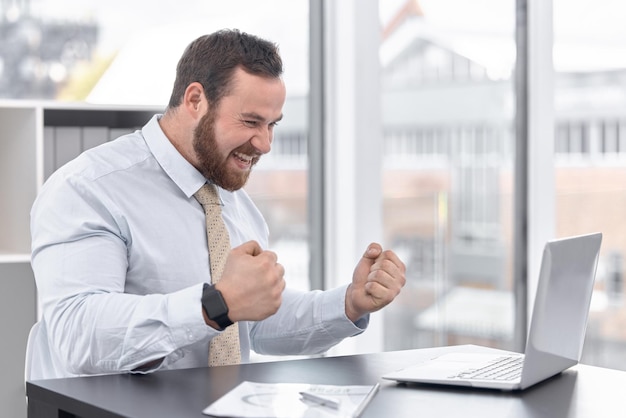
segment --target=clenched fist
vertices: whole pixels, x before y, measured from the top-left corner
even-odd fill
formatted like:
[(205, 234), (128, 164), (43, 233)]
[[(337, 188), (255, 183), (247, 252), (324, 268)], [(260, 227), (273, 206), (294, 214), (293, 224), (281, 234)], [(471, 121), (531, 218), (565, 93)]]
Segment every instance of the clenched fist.
[(264, 319), (277, 312), (281, 304), (283, 291), (285, 287), (284, 274), (284, 267), (277, 262), (277, 255), (271, 251), (264, 251), (256, 241), (249, 241), (232, 249), (228, 256), (221, 278), (215, 286), (222, 294), (229, 309), (228, 316), (231, 321), (235, 322), (244, 320), (257, 321)]
[(381, 309), (395, 299), (406, 282), (405, 274), (407, 269), (404, 264), (392, 250), (383, 251), (382, 247), (376, 243), (371, 243), (354, 270), (352, 282), (347, 289), (345, 305), (346, 309), (346, 315), (354, 322), (368, 313)]

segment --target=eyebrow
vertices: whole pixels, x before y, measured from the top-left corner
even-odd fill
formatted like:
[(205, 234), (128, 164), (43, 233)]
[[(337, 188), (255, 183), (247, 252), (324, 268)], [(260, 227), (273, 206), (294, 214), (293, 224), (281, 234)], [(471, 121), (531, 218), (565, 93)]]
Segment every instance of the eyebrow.
[[(250, 112), (252, 113), (243, 113), (240, 115), (244, 118), (246, 118), (253, 119), (259, 121), (265, 121), (265, 118), (264, 118), (260, 115), (254, 112)], [(281, 114), (277, 119), (272, 121), (273, 123), (278, 122), (283, 119), (283, 115), (281, 112)]]

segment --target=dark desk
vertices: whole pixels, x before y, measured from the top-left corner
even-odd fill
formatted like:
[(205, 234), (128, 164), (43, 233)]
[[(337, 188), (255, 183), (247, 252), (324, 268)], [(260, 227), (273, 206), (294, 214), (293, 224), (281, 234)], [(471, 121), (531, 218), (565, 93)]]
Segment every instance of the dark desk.
[(33, 381), (27, 383), (28, 417), (82, 418), (119, 417), (137, 418), (141, 417), (160, 418), (206, 417), (200, 413), (205, 407), (242, 381), (315, 383), (320, 384), (373, 384), (381, 381), (381, 389), (361, 417), (391, 418), (412, 417), (543, 417), (553, 418), (574, 417), (626, 417), (624, 398), (626, 391), (626, 372), (579, 365), (524, 392), (505, 392), (458, 388), (447, 388), (424, 385), (400, 385), (380, 379), (382, 373), (402, 367), (446, 349), (436, 348), (349, 356), (248, 364), (237, 366), (164, 371), (146, 375), (114, 375)]

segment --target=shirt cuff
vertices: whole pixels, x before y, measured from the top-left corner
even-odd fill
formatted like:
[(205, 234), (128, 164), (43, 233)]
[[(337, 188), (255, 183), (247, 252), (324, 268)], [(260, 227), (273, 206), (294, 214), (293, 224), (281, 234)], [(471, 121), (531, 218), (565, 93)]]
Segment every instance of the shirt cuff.
[(321, 304), (322, 309), (321, 316), (323, 324), (332, 324), (327, 327), (327, 331), (335, 337), (340, 338), (357, 335), (365, 331), (369, 323), (370, 316), (368, 314), (353, 322), (347, 317), (345, 310), (345, 303), (346, 293), (348, 285), (344, 285), (337, 288), (328, 290), (323, 293), (324, 303)]
[(181, 347), (192, 344), (212, 336), (219, 334), (219, 332), (206, 324), (203, 317), (201, 301), (204, 283), (199, 284), (186, 288), (168, 295), (168, 314), (169, 326), (172, 331), (172, 338), (177, 346)]

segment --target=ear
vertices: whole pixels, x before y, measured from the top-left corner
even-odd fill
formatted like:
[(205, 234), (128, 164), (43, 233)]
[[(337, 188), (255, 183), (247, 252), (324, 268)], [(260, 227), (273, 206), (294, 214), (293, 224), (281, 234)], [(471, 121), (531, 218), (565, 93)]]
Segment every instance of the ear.
[(202, 85), (198, 82), (193, 82), (187, 86), (183, 98), (183, 105), (189, 114), (195, 119), (199, 119), (203, 116), (207, 109), (208, 105), (204, 92)]

